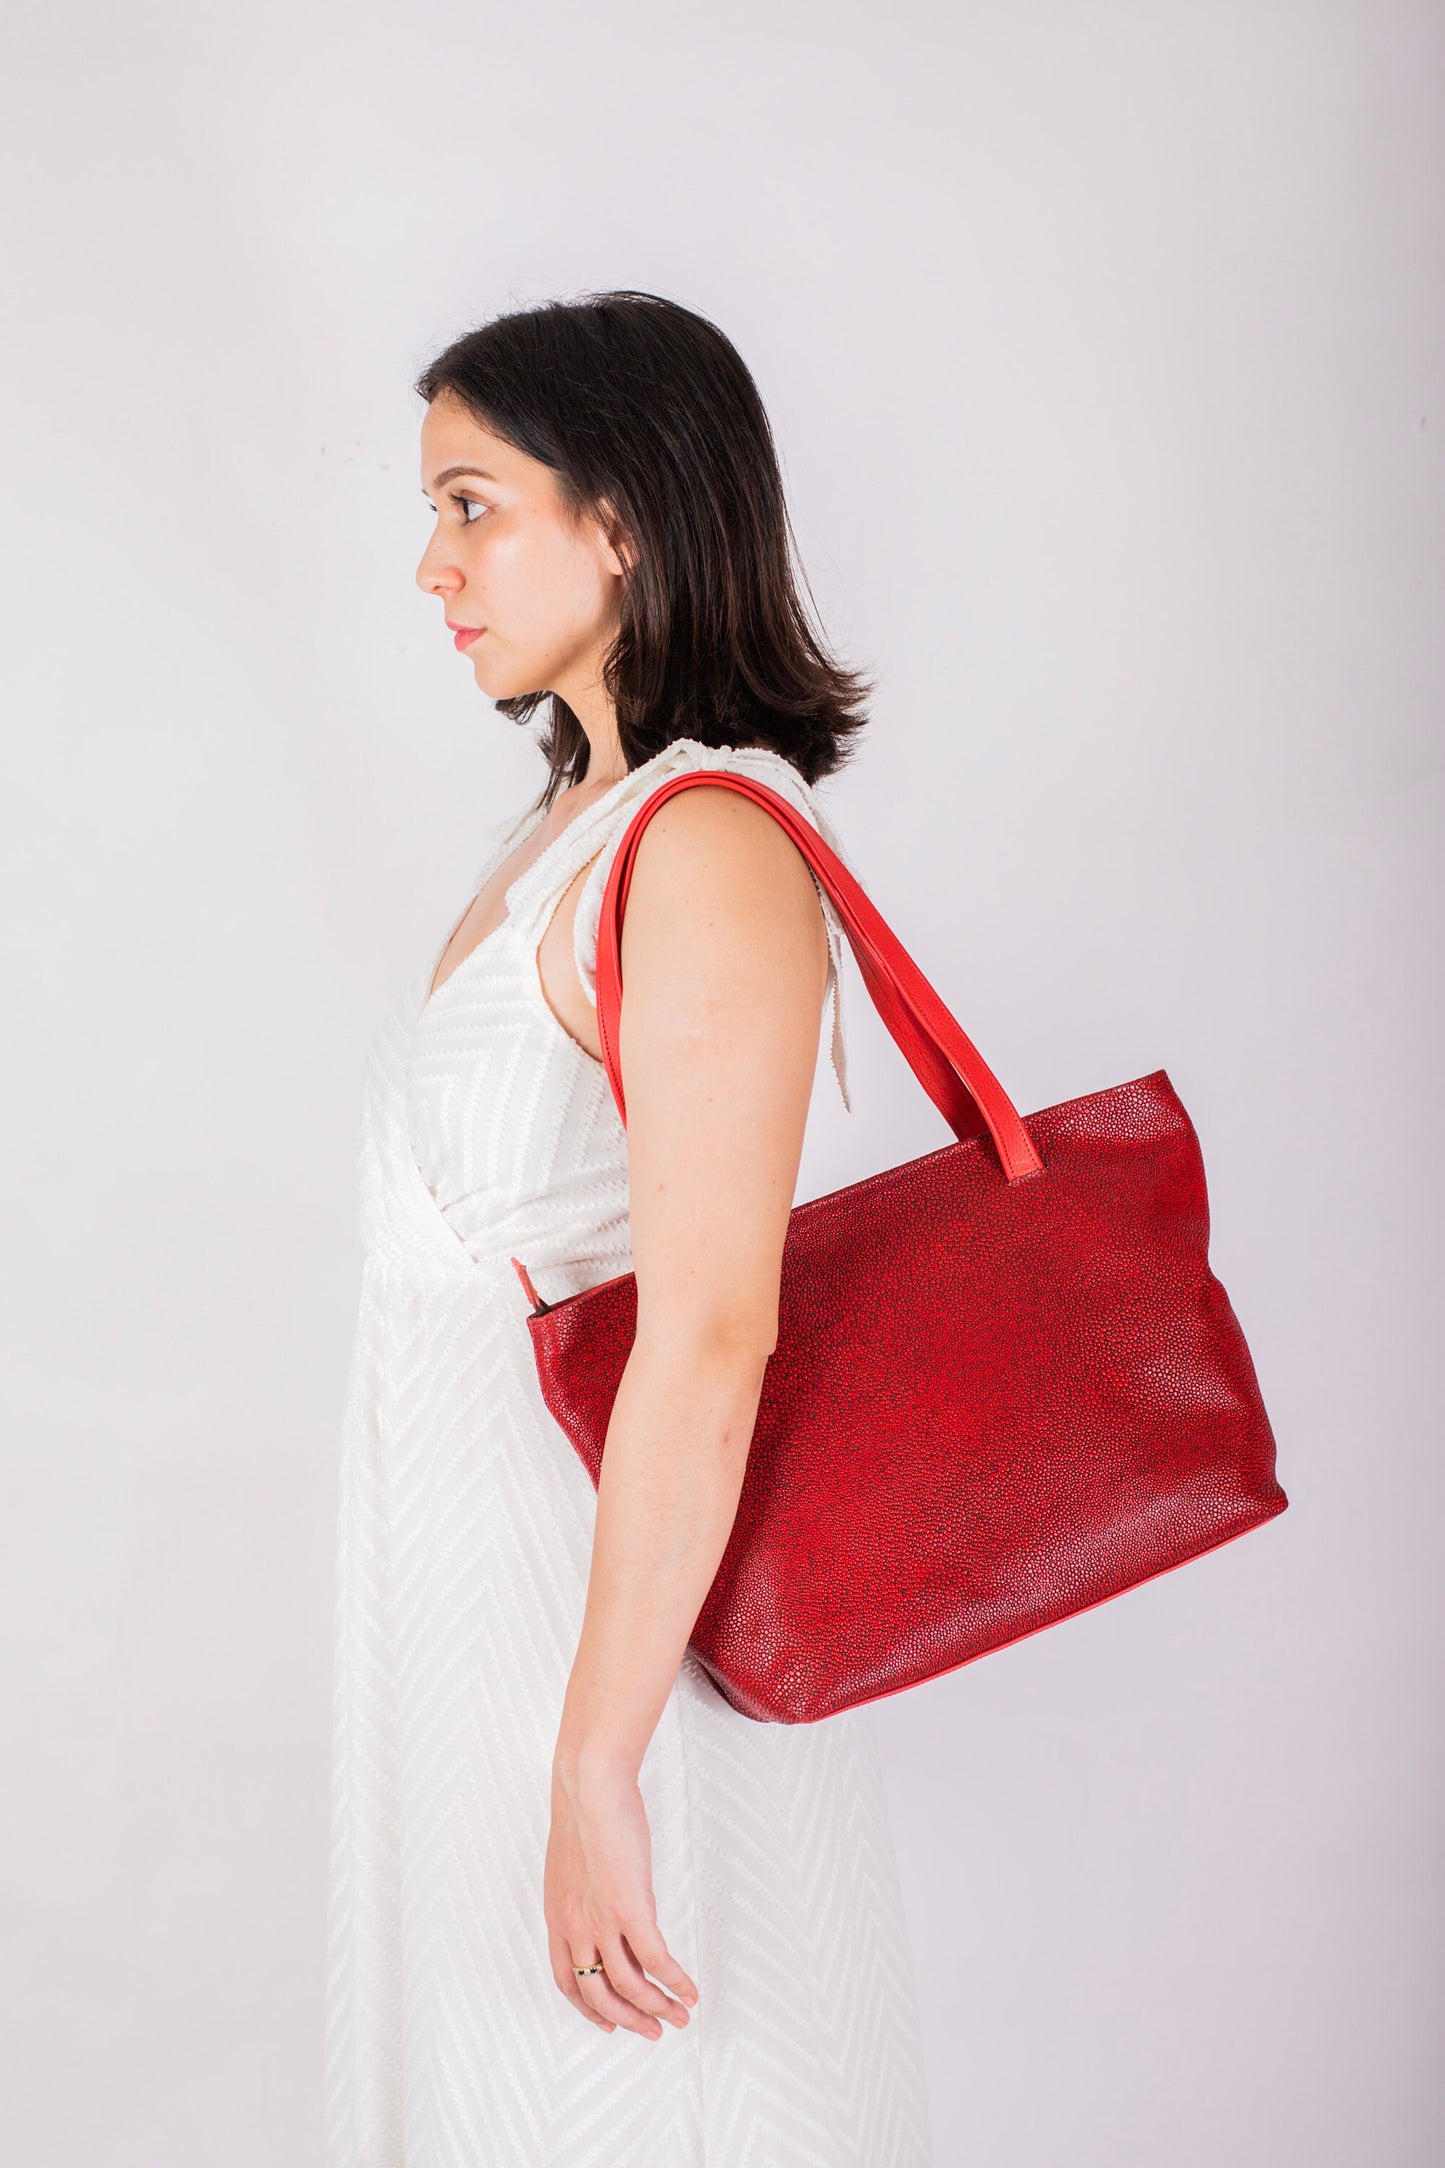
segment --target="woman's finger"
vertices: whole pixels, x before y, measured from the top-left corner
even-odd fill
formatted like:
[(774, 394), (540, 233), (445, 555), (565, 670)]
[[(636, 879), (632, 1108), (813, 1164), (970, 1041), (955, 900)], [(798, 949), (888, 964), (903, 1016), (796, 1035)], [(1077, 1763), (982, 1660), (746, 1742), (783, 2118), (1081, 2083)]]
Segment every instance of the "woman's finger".
[(605, 1971), (597, 1973), (590, 1973), (578, 1979), (579, 1989), (594, 2012), (645, 2038), (655, 2040), (661, 2037), (662, 2027), (657, 2019), (639, 2008), (616, 1988)]
[(667, 2021), (680, 2029), (687, 2021), (687, 2011), (681, 2001), (675, 1999), (647, 1975), (627, 1940), (619, 1933), (602, 1937), (599, 1943), (610, 1982), (639, 2008)]
[(556, 1931), (548, 1928), (549, 1953), (555, 1982), (565, 1997), (591, 2023), (608, 2033), (616, 2029), (615, 2023), (592, 2008), (581, 1993), (581, 1983), (572, 1968), (573, 1960), (567, 1943)]
[(625, 1939), (630, 1953), (641, 1967), (686, 2004), (695, 2004), (698, 1999), (697, 1987), (685, 1970), (673, 1957), (654, 1918), (641, 1920), (627, 1926)]

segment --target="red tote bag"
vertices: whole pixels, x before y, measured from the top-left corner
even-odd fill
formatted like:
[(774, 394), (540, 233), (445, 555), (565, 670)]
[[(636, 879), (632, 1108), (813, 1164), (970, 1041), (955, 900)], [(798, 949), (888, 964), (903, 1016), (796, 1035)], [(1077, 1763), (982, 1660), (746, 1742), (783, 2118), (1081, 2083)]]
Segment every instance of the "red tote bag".
[[(621, 926), (637, 844), (649, 819), (675, 791), (704, 784), (737, 789), (777, 817), (836, 904), (872, 1000), (958, 1141), (792, 1209), (782, 1260), (778, 1341), (767, 1366), (734, 1528), (688, 1644), (732, 1706), (757, 1721), (809, 1722), (905, 1689), (1091, 1607), (1240, 1535), (1284, 1510), (1272, 1434), (1245, 1339), (1208, 1257), (1209, 1214), (1201, 1151), (1190, 1119), (1163, 1070), (1021, 1118), (980, 1056), (839, 858), (782, 795), (739, 773), (696, 769), (668, 780), (637, 811), (620, 842), (603, 897), (597, 964), (599, 1022), (607, 1077), (625, 1123), (618, 1045)], [(532, 1307), (528, 1322), (543, 1399), (597, 1483), (610, 1413), (636, 1329), (636, 1281), (631, 1272), (547, 1304), (514, 1259)]]

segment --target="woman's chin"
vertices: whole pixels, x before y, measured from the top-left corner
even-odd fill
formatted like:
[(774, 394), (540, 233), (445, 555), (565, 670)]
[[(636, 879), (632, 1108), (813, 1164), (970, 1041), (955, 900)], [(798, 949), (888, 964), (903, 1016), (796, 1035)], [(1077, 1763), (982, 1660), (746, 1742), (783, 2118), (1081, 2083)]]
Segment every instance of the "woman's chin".
[(490, 700), (497, 701), (535, 695), (538, 689), (535, 673), (530, 675), (508, 669), (494, 657), (474, 657), (473, 661), (474, 679), (478, 689)]
[(495, 656), (485, 651), (485, 640), (475, 643), (483, 652), (473, 653), (471, 658), (476, 686), (490, 699), (511, 698), (513, 689), (508, 681), (509, 673), (499, 665)]

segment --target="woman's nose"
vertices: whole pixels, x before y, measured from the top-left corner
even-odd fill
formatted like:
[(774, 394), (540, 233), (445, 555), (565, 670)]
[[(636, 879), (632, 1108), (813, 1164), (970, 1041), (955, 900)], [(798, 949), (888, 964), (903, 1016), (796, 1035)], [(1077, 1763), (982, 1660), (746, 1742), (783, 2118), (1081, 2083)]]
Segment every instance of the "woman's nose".
[(465, 583), (459, 569), (436, 556), (430, 547), (423, 554), (416, 571), (416, 583), (425, 594), (456, 594)]

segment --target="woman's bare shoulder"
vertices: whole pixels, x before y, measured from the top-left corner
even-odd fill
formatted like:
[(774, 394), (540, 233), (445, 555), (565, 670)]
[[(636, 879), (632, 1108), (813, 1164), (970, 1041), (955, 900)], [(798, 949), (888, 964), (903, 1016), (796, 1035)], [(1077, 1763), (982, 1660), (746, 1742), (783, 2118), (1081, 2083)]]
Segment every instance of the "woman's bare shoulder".
[(632, 881), (659, 899), (682, 895), (700, 898), (712, 893), (752, 894), (759, 886), (781, 899), (793, 892), (802, 897), (813, 896), (812, 875), (801, 853), (772, 813), (752, 799), (723, 785), (698, 784), (669, 798), (651, 818), (638, 843)]

